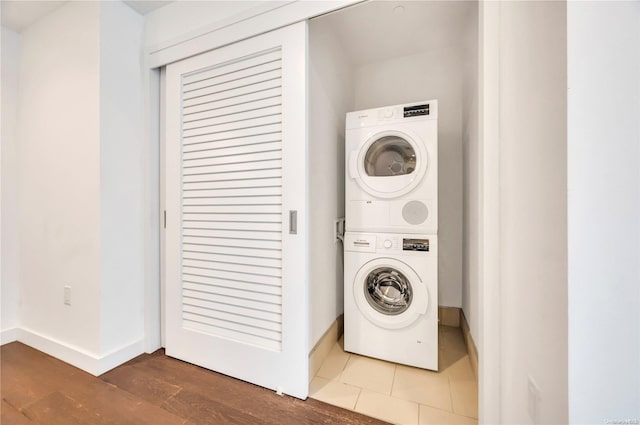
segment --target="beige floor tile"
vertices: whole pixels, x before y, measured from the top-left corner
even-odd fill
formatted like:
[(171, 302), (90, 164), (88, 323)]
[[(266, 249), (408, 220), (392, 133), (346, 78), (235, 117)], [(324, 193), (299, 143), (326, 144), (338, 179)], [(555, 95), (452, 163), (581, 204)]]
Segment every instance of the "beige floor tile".
[(387, 362), (344, 352), (342, 339), (335, 344), (310, 386), (310, 397), (341, 407), (352, 410), (396, 424), (421, 424), (477, 425), (478, 398), (477, 393), (477, 381), (473, 372), (460, 329), (446, 326), (439, 326), (439, 373)]
[(420, 405), (419, 418), (419, 425), (477, 425), (477, 420), (475, 419), (434, 408), (428, 406)]
[(341, 382), (380, 393), (390, 395), (396, 366), (395, 364), (371, 358), (355, 355), (351, 355), (343, 372), (340, 378)]
[(438, 354), (439, 352), (438, 364), (439, 362), (439, 371), (445, 371), (455, 364), (455, 363), (464, 358), (468, 356), (466, 352), (462, 352), (448, 351), (443, 348), (440, 348)]
[(451, 391), (451, 396), (453, 407), (453, 412), (462, 415), (475, 418), (477, 419), (478, 415), (478, 388), (477, 381), (473, 380), (457, 380), (453, 379), (450, 381)]
[(445, 410), (452, 411), (452, 403), (450, 393), (449, 380), (448, 376), (443, 374), (412, 367), (397, 365), (391, 396), (420, 403)]
[(388, 395), (380, 394), (372, 391), (362, 390), (355, 409), (357, 412), (395, 424), (408, 425), (418, 425), (419, 415), (419, 405), (416, 403), (395, 398)]
[(442, 358), (440, 372), (445, 375), (449, 376), (450, 379), (460, 380), (464, 381), (475, 380), (475, 375), (472, 368), (470, 360), (468, 355), (462, 356), (444, 352)]
[(323, 378), (317, 377), (312, 380), (310, 387), (310, 397), (324, 402), (350, 410), (354, 410), (360, 392), (360, 388), (354, 387), (337, 381), (333, 381)]
[(466, 347), (462, 333), (460, 328), (445, 326), (441, 326), (442, 331), (441, 336), (439, 340), (439, 344), (445, 352), (462, 353), (467, 353)]
[(338, 379), (349, 359), (350, 355), (349, 353), (344, 352), (338, 342), (332, 348), (328, 356), (321, 366), (316, 375), (317, 376), (331, 380)]

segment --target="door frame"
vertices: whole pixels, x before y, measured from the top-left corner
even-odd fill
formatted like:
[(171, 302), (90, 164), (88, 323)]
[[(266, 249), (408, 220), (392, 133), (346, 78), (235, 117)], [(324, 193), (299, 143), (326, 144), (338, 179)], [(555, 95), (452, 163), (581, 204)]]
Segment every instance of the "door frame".
[[(162, 135), (161, 68), (167, 64), (223, 45), (358, 3), (363, 0), (340, 0), (323, 2), (291, 2), (277, 8), (239, 15), (176, 39), (159, 46), (146, 46), (143, 54), (144, 140), (144, 214), (145, 220), (144, 239), (145, 243), (144, 262), (144, 307), (145, 351), (149, 353), (161, 348), (163, 344), (161, 320), (161, 293), (164, 286), (162, 254), (163, 200), (161, 196), (163, 187), (161, 160), (163, 142)], [(500, 254), (499, 162), (500, 154), (499, 123), (500, 3), (480, 0), (479, 9), (478, 65), (479, 81), (479, 139), (482, 162), (481, 167), (480, 197), (481, 201), (480, 234), (482, 253), (480, 260), (479, 317), (479, 414), (481, 423), (500, 423), (501, 398), (500, 375), (501, 347)]]
[(500, 10), (501, 6), (500, 2), (481, 0), (479, 5), (478, 48), (478, 105), (480, 173), (481, 177), (479, 184), (480, 211), (479, 224), (480, 256), (479, 260), (480, 272), (479, 280), (478, 323), (480, 345), (478, 371), (479, 423), (496, 424), (501, 423), (501, 366), (502, 356), (501, 333), (502, 303), (500, 275), (500, 126)]

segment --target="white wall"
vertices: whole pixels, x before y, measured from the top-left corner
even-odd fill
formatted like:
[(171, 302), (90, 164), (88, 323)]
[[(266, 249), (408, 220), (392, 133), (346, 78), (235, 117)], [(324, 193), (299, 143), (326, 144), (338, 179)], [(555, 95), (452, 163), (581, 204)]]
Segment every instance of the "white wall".
[(100, 300), (101, 352), (106, 353), (144, 339), (144, 256), (143, 239), (144, 235), (143, 212), (143, 113), (142, 90), (142, 38), (144, 21), (143, 17), (121, 2), (100, 2), (100, 214), (101, 218), (100, 237), (100, 274), (101, 284)]
[[(19, 159), (20, 295), (20, 320), (22, 328), (45, 339), (94, 355), (99, 352), (100, 240), (100, 222), (99, 33), (99, 5), (95, 2), (69, 2), (22, 32), (22, 51), (20, 64)], [(72, 287), (71, 306), (63, 305), (63, 288), (66, 284)]]
[(426, 100), (437, 99), (439, 110), (438, 120), (439, 202), (439, 305), (443, 306), (462, 307), (462, 301), (462, 125), (463, 48), (459, 46), (444, 46), (440, 49), (365, 65), (355, 69), (355, 110)]
[(345, 116), (353, 107), (353, 74), (349, 59), (343, 50), (337, 37), (316, 21), (311, 21), (309, 31), (309, 143), (309, 211), (310, 303), (310, 326), (309, 349), (313, 348), (324, 333), (343, 312), (343, 245), (334, 241), (334, 220), (344, 216), (344, 152)]
[(463, 207), (462, 294), (462, 308), (470, 328), (471, 333), (478, 350), (481, 346), (479, 327), (480, 254), (481, 200), (480, 194), (482, 181), (480, 171), (481, 153), (479, 145), (478, 82), (478, 9), (476, 4), (469, 22), (463, 64), (462, 127), (463, 161)]
[(640, 81), (640, 2), (568, 2), (568, 124), (569, 314), (569, 422), (576, 424), (602, 424), (609, 420), (640, 419)]
[(501, 2), (500, 48), (500, 224), (501, 348), (501, 422), (509, 424), (535, 423), (528, 415), (528, 376), (540, 389), (538, 424), (567, 423), (567, 239), (566, 70), (566, 4), (561, 2)]
[[(143, 18), (121, 2), (69, 2), (27, 28), (22, 35), (22, 52), (20, 65), (19, 168), (20, 300), (20, 340), (96, 375), (142, 352), (144, 339), (143, 147), (142, 48)], [(71, 286), (71, 305), (64, 305), (64, 285)]]
[(1, 68), (1, 106), (2, 116), (0, 120), (2, 133), (1, 138), (1, 206), (2, 210), (1, 217), (1, 315), (0, 319), (1, 331), (1, 343), (9, 342), (16, 338), (15, 329), (18, 325), (19, 260), (17, 227), (18, 221), (17, 190), (18, 181), (17, 154), (17, 125), (20, 49), (20, 37), (17, 33), (2, 27), (0, 52), (2, 52)]

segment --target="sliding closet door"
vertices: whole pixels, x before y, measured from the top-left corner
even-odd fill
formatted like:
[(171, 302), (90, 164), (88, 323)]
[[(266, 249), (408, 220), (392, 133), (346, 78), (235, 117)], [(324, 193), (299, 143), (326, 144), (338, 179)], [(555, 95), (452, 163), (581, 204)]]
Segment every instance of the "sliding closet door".
[(165, 308), (166, 354), (264, 387), (305, 399), (308, 391), (306, 268), (305, 184), (306, 158), (306, 22), (246, 40), (166, 66), (166, 285)]

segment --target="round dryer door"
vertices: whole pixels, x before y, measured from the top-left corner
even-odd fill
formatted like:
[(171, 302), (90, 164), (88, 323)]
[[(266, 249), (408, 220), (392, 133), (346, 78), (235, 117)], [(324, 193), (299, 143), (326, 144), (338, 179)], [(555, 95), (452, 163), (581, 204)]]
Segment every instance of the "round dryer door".
[(393, 198), (401, 196), (413, 190), (422, 180), (427, 172), (428, 158), (425, 147), (414, 137), (403, 131), (386, 131), (372, 135), (351, 158), (352, 177), (356, 180), (363, 190), (373, 196), (381, 198)]
[(377, 326), (390, 329), (396, 329), (410, 326), (422, 315), (426, 313), (429, 303), (429, 299), (426, 287), (412, 268), (399, 260), (388, 258), (379, 258), (366, 263), (359, 271), (356, 276), (353, 289), (356, 303), (361, 314)]

